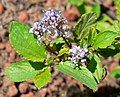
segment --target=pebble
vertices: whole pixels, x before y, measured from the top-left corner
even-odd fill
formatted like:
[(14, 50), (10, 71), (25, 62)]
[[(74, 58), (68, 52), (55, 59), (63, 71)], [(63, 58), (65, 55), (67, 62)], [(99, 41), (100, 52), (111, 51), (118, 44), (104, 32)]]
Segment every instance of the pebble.
[(3, 43), (0, 43), (0, 50), (3, 50), (5, 47)]
[(80, 15), (78, 10), (77, 7), (73, 6), (72, 7), (67, 9), (64, 13), (64, 15), (66, 18), (67, 19), (69, 20), (67, 21), (74, 21), (78, 19), (79, 15)]
[(108, 8), (110, 8), (112, 5), (113, 0), (104, 0), (103, 3), (104, 6)]
[(51, 91), (52, 92), (54, 92), (58, 90), (58, 87), (53, 84), (51, 84), (50, 83), (49, 88)]
[(22, 93), (26, 93), (28, 90), (29, 86), (27, 82), (22, 82), (24, 83), (20, 83), (18, 88), (21, 94)]
[(12, 57), (8, 57), (8, 61), (9, 63), (13, 63), (15, 61)]
[(4, 11), (4, 8), (2, 3), (0, 3), (0, 13), (1, 15)]
[(12, 51), (12, 47), (10, 43), (8, 42), (5, 47), (6, 47), (6, 51), (9, 53)]
[(58, 79), (53, 81), (53, 84), (56, 86), (60, 86), (63, 81), (63, 79), (61, 78)]
[(16, 53), (15, 50), (13, 50), (11, 51), (9, 56), (15, 58)]
[(33, 80), (31, 79), (30, 79), (26, 81), (28, 82), (26, 83), (33, 84)]
[(41, 17), (41, 13), (38, 11), (34, 11), (36, 12), (33, 12), (30, 16), (31, 21), (39, 21), (39, 20)]
[(3, 87), (7, 87), (13, 84), (13, 82), (11, 82), (7, 76), (4, 76), (3, 79)]
[(1, 93), (0, 92), (0, 97), (4, 97), (5, 96)]
[(16, 54), (15, 50), (12, 50), (9, 55), (8, 59), (8, 63), (9, 62), (11, 63), (15, 61)]
[(19, 12), (19, 18), (18, 16), (19, 21), (23, 22), (27, 20), (28, 20), (28, 15), (27, 11), (24, 10), (24, 11)]
[(53, 7), (60, 6), (61, 2), (61, 0), (47, 0), (46, 6), (51, 7)]
[(15, 85), (13, 84), (14, 85), (10, 85), (8, 88), (7, 95), (8, 97), (12, 97), (16, 95), (17, 95), (18, 91)]
[(19, 97), (35, 97), (35, 95), (31, 92), (30, 92), (26, 94), (23, 94)]
[(111, 63), (108, 69), (110, 72), (114, 70), (118, 65), (115, 63)]
[(47, 88), (44, 88), (39, 91), (38, 92), (37, 94), (36, 92), (36, 97), (45, 97), (45, 96), (47, 92)]

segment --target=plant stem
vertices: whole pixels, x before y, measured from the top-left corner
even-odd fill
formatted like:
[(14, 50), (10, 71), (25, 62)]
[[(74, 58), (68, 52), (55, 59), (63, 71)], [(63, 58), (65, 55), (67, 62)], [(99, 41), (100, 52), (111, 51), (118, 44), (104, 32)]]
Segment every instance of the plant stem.
[(71, 48), (71, 44), (69, 44), (69, 43), (63, 35), (62, 37), (63, 39), (69, 48)]
[(43, 42), (45, 45), (48, 51), (54, 54), (55, 55), (59, 55), (51, 49), (47, 44), (46, 46), (46, 44), (43, 40)]

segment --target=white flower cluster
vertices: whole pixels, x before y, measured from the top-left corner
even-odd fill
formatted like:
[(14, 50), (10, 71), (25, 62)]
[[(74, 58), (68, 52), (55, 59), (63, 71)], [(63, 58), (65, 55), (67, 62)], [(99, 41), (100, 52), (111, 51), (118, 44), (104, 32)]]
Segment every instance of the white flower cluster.
[(85, 49), (80, 47), (81, 46), (74, 46), (76, 45), (72, 46), (72, 48), (70, 50), (71, 57), (71, 61), (72, 63), (77, 65), (80, 61), (80, 63), (85, 63), (86, 61), (87, 56), (88, 58), (88, 51), (85, 47)]
[(45, 33), (50, 33), (52, 35), (56, 37), (61, 36), (62, 33), (66, 32), (66, 29), (63, 28), (63, 25), (67, 23), (67, 20), (66, 19), (62, 17), (61, 11), (52, 9), (48, 9), (50, 10), (44, 11), (44, 14), (42, 20), (38, 22), (35, 22), (33, 26), (30, 30), (30, 33), (34, 33), (37, 37), (40, 42), (41, 40), (41, 39)]

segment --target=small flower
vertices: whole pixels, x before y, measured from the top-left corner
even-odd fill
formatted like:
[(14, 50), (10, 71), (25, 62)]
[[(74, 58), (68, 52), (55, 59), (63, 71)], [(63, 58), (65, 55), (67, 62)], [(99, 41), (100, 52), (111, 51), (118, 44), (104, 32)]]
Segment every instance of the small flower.
[(41, 37), (45, 35), (47, 33), (48, 33), (54, 37), (54, 38), (58, 37), (62, 35), (66, 35), (67, 30), (62, 26), (65, 25), (67, 22), (67, 20), (62, 16), (61, 11), (52, 9), (48, 9), (50, 10), (44, 11), (44, 14), (42, 20), (38, 22), (35, 22), (33, 26), (30, 30), (30, 33), (32, 33), (36, 35), (39, 39), (39, 40), (43, 38), (41, 38), (37, 36), (41, 36)]
[(85, 47), (85, 49), (80, 47), (81, 46), (74, 46), (76, 45), (72, 46), (71, 50), (70, 48), (71, 59), (70, 59), (72, 63), (76, 65), (80, 62), (81, 63), (85, 63), (86, 61), (87, 56), (88, 58), (88, 51)]

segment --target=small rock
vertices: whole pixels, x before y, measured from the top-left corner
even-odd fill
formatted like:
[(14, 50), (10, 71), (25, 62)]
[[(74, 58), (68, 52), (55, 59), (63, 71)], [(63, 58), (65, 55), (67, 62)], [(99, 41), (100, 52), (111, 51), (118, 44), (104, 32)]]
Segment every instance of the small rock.
[(0, 13), (1, 15), (4, 11), (4, 8), (2, 3), (0, 3)]
[(28, 15), (27, 11), (23, 10), (25, 11), (21, 11), (19, 14), (19, 18), (18, 16), (19, 21), (23, 22), (27, 20), (28, 20)]
[(5, 46), (4, 45), (3, 43), (0, 43), (0, 50), (3, 50)]
[(111, 63), (108, 69), (110, 72), (114, 70), (118, 65), (115, 63)]
[(9, 61), (10, 63), (15, 61), (16, 54), (15, 50), (12, 50), (9, 55), (8, 59), (8, 63)]
[(29, 87), (28, 88), (28, 83), (26, 82), (22, 82), (24, 83), (20, 83), (18, 88), (19, 88), (20, 93), (26, 93), (27, 92)]
[(72, 7), (68, 9), (64, 12), (64, 16), (65, 16), (67, 20), (72, 21), (73, 21), (77, 20), (80, 14), (79, 13), (78, 9), (74, 6), (72, 6)]
[(8, 57), (8, 62), (11, 63), (15, 61), (12, 57)]
[(113, 0), (104, 0), (103, 3), (104, 6), (108, 8), (110, 8), (112, 5)]
[(36, 93), (36, 97), (45, 97), (45, 96), (47, 92), (47, 88), (44, 88), (42, 89)]
[(8, 87), (7, 96), (10, 97), (17, 95), (18, 91), (15, 85), (13, 85), (15, 84), (11, 85)]
[(50, 83), (49, 88), (52, 92), (54, 92), (58, 90), (58, 87), (52, 84), (51, 85)]
[(61, 2), (61, 0), (47, 0), (46, 6), (52, 7), (59, 6), (60, 6)]
[(4, 97), (5, 96), (1, 93), (0, 92), (0, 97)]
[(30, 16), (30, 19), (33, 21), (39, 21), (39, 20), (41, 17), (41, 13), (38, 11), (33, 12)]
[(29, 94), (23, 94), (19, 97), (35, 97), (35, 95), (31, 92), (27, 93)]
[(60, 86), (63, 81), (63, 79), (61, 78), (58, 79), (53, 81), (53, 84), (56, 86)]
[(15, 50), (13, 50), (11, 51), (9, 56), (15, 58), (16, 54)]
[(12, 47), (10, 43), (8, 42), (5, 47), (6, 47), (6, 51), (9, 53), (12, 51)]
[(72, 83), (75, 83), (75, 80), (72, 78), (68, 76), (67, 79), (67, 83), (68, 85)]
[(30, 79), (26, 81), (27, 83), (32, 84), (33, 84), (33, 80)]

